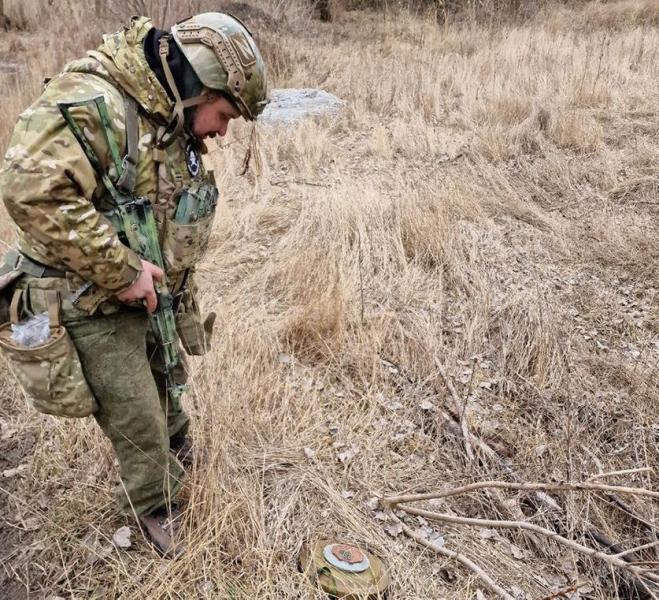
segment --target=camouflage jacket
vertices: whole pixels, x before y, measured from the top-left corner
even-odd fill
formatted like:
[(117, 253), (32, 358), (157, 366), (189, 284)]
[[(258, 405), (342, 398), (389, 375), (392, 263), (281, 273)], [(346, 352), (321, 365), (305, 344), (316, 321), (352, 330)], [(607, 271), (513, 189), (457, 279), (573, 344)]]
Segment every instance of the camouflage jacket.
[[(176, 210), (178, 193), (195, 181), (213, 176), (205, 171), (199, 156), (201, 142), (182, 133), (168, 148), (156, 149), (154, 143), (172, 114), (173, 103), (147, 63), (143, 49), (143, 41), (153, 24), (145, 17), (134, 17), (129, 28), (104, 37), (103, 45), (83, 58), (69, 63), (62, 72), (50, 81), (42, 94), (18, 119), (0, 173), (0, 196), (16, 224), (19, 250), (40, 263), (67, 272), (68, 289), (73, 292), (88, 281), (93, 282), (91, 290), (81, 298), (78, 307), (92, 314), (101, 304), (132, 284), (141, 270), (140, 258), (121, 242), (110, 222), (102, 213), (111, 208), (110, 197), (60, 113), (56, 102), (84, 100), (103, 94), (120, 149), (126, 149), (125, 94), (132, 96), (139, 105), (139, 153), (135, 194), (151, 199), (163, 240), (167, 238), (166, 229)], [(70, 110), (113, 181), (117, 176), (96, 110), (87, 105)], [(172, 257), (172, 248), (163, 248), (170, 286), (175, 288), (183, 272), (201, 257), (211, 228), (209, 223), (202, 242), (190, 244), (196, 252), (187, 252), (184, 264)]]

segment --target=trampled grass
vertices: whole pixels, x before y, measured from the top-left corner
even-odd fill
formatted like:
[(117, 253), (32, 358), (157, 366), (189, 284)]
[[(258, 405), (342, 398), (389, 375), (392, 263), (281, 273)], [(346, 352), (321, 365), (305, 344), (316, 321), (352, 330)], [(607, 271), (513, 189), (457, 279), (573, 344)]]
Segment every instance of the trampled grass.
[[(116, 514), (110, 492), (117, 473), (109, 446), (93, 422), (59, 421), (30, 413), (10, 376), (2, 377), (2, 444), (29, 449), (23, 474), (0, 481), (4, 519), (15, 534), (3, 558), (8, 572), (38, 597), (97, 598), (322, 598), (296, 569), (296, 556), (304, 540), (335, 537), (366, 545), (387, 559), (392, 575), (391, 598), (490, 598), (490, 592), (465, 569), (396, 533), (372, 498), (409, 491), (432, 491), (480, 480), (510, 479), (512, 470), (524, 481), (582, 481), (596, 473), (651, 467), (607, 482), (656, 489), (659, 427), (658, 185), (659, 17), (652, 1), (630, 0), (540, 6), (524, 19), (438, 19), (430, 12), (341, 10), (335, 23), (317, 23), (304, 5), (270, 2), (244, 12), (259, 36), (277, 87), (321, 87), (347, 100), (342, 117), (260, 130), (263, 173), (239, 176), (249, 127), (238, 124), (206, 157), (217, 173), (222, 199), (210, 250), (198, 272), (204, 308), (218, 312), (212, 353), (191, 363), (193, 391), (186, 402), (193, 418), (198, 460), (186, 483), (188, 553), (178, 562), (161, 561), (139, 538), (131, 551), (113, 550), (108, 540), (124, 520)], [(641, 598), (625, 574), (548, 541), (518, 532), (429, 523), (405, 517), (412, 530), (434, 527), (446, 546), (473, 559), (514, 597), (538, 599), (577, 586), (570, 598)], [(430, 508), (469, 517), (527, 519), (602, 551), (592, 534), (599, 531), (625, 550), (655, 540), (657, 501), (625, 496), (626, 511), (608, 494), (559, 493), (560, 511), (535, 504), (531, 495), (493, 492), (446, 500)], [(1, 34), (0, 61), (17, 61), (16, 73), (0, 73), (3, 96), (0, 145), (5, 146), (15, 117), (38, 91), (41, 79), (94, 43), (102, 29), (119, 24), (113, 13), (73, 39), (62, 11), (49, 26), (59, 35), (44, 36), (42, 29)], [(437, 365), (452, 379), (468, 425), (506, 458), (467, 461), (463, 438), (441, 420), (441, 412), (454, 406)], [(657, 561), (653, 548), (639, 558)], [(3, 238), (12, 239), (4, 218)]]

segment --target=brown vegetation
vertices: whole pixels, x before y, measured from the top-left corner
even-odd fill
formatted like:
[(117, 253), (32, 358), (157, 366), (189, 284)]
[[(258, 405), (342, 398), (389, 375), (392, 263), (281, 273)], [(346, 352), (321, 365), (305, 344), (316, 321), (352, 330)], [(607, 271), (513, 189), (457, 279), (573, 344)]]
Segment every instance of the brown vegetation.
[[(10, 376), (2, 378), (0, 452), (23, 448), (25, 469), (0, 481), (5, 546), (0, 552), (8, 573), (38, 595), (78, 598), (322, 598), (296, 570), (296, 555), (304, 539), (332, 536), (370, 546), (387, 560), (393, 577), (392, 599), (483, 598), (491, 593), (460, 564), (411, 541), (398, 525), (473, 560), (515, 599), (560, 597), (609, 599), (651, 596), (623, 571), (523, 530), (498, 530), (381, 511), (376, 498), (453, 488), (476, 481), (511, 480), (579, 483), (600, 472), (632, 470), (606, 480), (621, 486), (656, 489), (659, 457), (659, 276), (658, 194), (659, 18), (655, 1), (539, 3), (532, 12), (500, 19), (481, 18), (473, 11), (437, 20), (435, 11), (408, 11), (388, 3), (383, 11), (342, 10), (332, 24), (314, 21), (309, 3), (259, 2), (259, 35), (277, 87), (323, 87), (348, 101), (342, 118), (260, 131), (265, 172), (239, 177), (247, 129), (238, 124), (210, 155), (223, 197), (210, 252), (200, 270), (205, 308), (219, 312), (213, 352), (192, 365), (195, 386), (187, 404), (193, 416), (198, 458), (186, 486), (188, 554), (181, 562), (162, 562), (140, 541), (129, 551), (114, 550), (107, 540), (124, 521), (116, 515), (108, 483), (117, 477), (108, 445), (92, 422), (55, 420), (30, 413)], [(649, 497), (563, 489), (543, 501), (523, 490), (497, 489), (427, 501), (420, 508), (462, 519), (522, 520), (604, 553), (616, 554), (657, 540), (657, 501)], [(5, 147), (16, 115), (37, 95), (41, 80), (119, 24), (118, 8), (97, 21), (64, 15), (0, 36), (0, 82), (3, 96), (0, 147)], [(205, 4), (191, 1), (169, 13), (155, 0), (143, 6), (169, 23)], [(657, 548), (647, 547), (636, 558), (655, 569)], [(465, 427), (475, 459), (466, 455)], [(3, 240), (11, 236), (4, 217)]]

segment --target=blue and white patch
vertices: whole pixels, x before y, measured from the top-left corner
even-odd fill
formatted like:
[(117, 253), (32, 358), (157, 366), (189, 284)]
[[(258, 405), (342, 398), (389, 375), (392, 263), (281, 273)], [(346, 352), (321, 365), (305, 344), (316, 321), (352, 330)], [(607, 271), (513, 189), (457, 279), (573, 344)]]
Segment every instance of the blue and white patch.
[(199, 175), (201, 167), (201, 159), (200, 155), (192, 143), (188, 143), (186, 147), (186, 159), (187, 167), (189, 172), (192, 177), (196, 177)]

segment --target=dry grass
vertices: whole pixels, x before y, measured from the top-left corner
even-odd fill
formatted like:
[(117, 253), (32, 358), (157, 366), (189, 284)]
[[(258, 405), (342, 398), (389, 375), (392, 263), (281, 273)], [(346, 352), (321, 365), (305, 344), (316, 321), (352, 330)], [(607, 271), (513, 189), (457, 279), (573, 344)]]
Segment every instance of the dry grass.
[[(214, 149), (209, 158), (219, 175), (222, 201), (210, 250), (200, 270), (204, 308), (218, 311), (213, 353), (192, 363), (194, 392), (186, 403), (193, 417), (199, 459), (187, 482), (189, 552), (175, 564), (159, 560), (142, 544), (130, 553), (108, 550), (107, 539), (123, 521), (115, 514), (107, 481), (117, 478), (108, 445), (92, 423), (58, 421), (28, 413), (10, 379), (3, 380), (2, 426), (15, 429), (12, 440), (36, 439), (25, 477), (6, 500), (7, 514), (16, 528), (30, 516), (38, 529), (23, 534), (31, 545), (16, 549), (6, 565), (39, 595), (78, 598), (321, 598), (296, 571), (295, 557), (303, 539), (331, 535), (369, 545), (388, 560), (393, 576), (392, 598), (475, 598), (480, 585), (462, 569), (399, 536), (392, 539), (366, 501), (374, 496), (508, 476), (490, 463), (468, 464), (461, 440), (450, 433), (424, 401), (443, 408), (451, 403), (434, 363), (438, 359), (455, 380), (471, 428), (510, 450), (510, 466), (527, 480), (581, 480), (594, 472), (658, 465), (659, 338), (657, 205), (659, 38), (656, 4), (642, 0), (545, 7), (524, 22), (493, 25), (466, 20), (445, 23), (401, 12), (343, 12), (334, 24), (315, 23), (303, 7), (275, 2), (258, 4), (264, 12), (278, 16), (259, 30), (279, 86), (322, 87), (346, 99), (349, 107), (340, 119), (261, 131), (265, 174), (238, 178), (243, 142)], [(578, 582), (588, 586), (590, 599), (634, 598), (628, 583), (598, 563), (519, 534), (490, 535), (453, 526), (440, 527), (448, 548), (462, 550), (520, 598), (541, 598)], [(0, 39), (0, 52), (28, 62), (23, 77), (4, 76), (0, 145), (5, 145), (15, 115), (37, 91), (40, 78), (80, 51), (82, 41), (56, 36), (46, 52), (31, 33), (11, 33)], [(527, 507), (529, 518), (592, 545), (587, 529), (596, 528), (627, 548), (651, 537), (604, 497), (565, 493), (561, 518)], [(511, 504), (482, 494), (444, 503), (458, 515), (511, 518)], [(625, 476), (620, 482), (656, 488), (656, 472)], [(630, 499), (636, 511), (656, 523), (656, 503)], [(224, 144), (245, 135), (239, 123)]]

